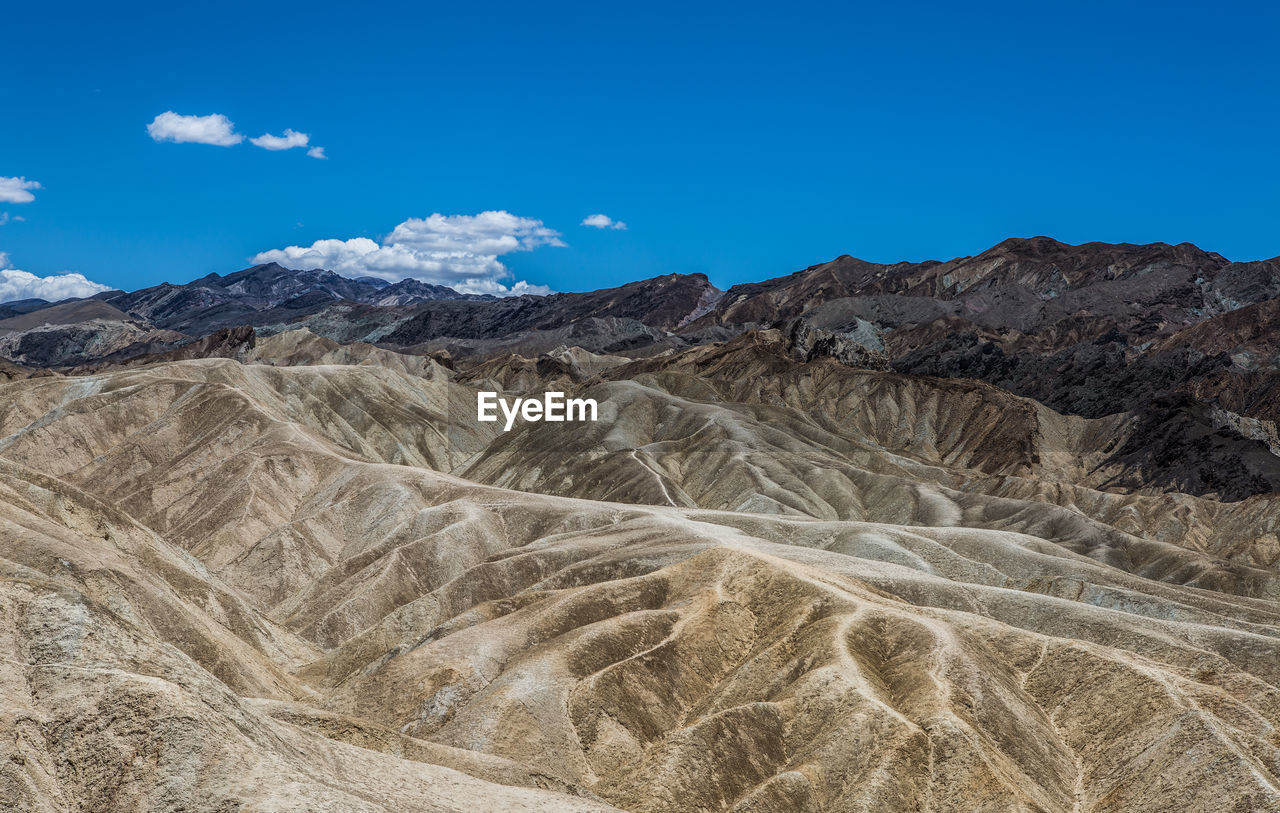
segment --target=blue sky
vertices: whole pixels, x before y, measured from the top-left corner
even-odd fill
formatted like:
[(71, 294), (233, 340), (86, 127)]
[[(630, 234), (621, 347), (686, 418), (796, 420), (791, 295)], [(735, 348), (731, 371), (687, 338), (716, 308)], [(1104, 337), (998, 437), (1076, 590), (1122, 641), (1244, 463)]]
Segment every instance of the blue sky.
[[(814, 4), (642, 3), (305, 5), (223, 4), (23, 5), (2, 12), (7, 71), (0, 81), (0, 177), (38, 182), (29, 202), (0, 203), (0, 249), (10, 266), (41, 276), (73, 270), (108, 286), (128, 288), (234, 271), (263, 253), (356, 237), (329, 253), (353, 270), (370, 245), (388, 278), (439, 264), (443, 280), (474, 272), (479, 282), (583, 290), (671, 272), (705, 272), (720, 286), (779, 275), (846, 253), (877, 261), (940, 259), (975, 253), (1008, 236), (1046, 234), (1068, 241), (1192, 242), (1237, 260), (1280, 255), (1280, 12), (1264, 3), (938, 3)], [(154, 140), (147, 126), (167, 110), (183, 116), (224, 115), (246, 140), (230, 147)], [(246, 139), (302, 132), (328, 157), (308, 158), (304, 149), (266, 150)], [(593, 213), (626, 222), (626, 230), (579, 225)], [(507, 226), (463, 219), (489, 210), (511, 213)], [(403, 252), (388, 251), (387, 236), (407, 222)]]

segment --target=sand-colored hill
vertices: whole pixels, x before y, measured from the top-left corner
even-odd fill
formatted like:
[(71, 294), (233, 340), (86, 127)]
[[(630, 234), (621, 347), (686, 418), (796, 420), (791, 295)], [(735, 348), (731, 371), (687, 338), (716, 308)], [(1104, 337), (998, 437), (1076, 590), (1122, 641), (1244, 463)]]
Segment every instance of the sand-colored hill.
[(1125, 420), (1067, 417), (984, 384), (920, 378), (779, 354), (771, 334), (624, 366), (569, 352), (555, 365), (493, 362), (482, 380), (536, 388), (542, 371), (601, 400), (600, 424), (529, 424), (507, 433), (474, 421), (475, 381), (420, 358), (282, 334), (257, 342), (254, 361), (199, 359), (0, 383), (0, 603), (4, 607), (0, 794), (31, 810), (224, 809), (299, 810), (967, 811), (1258, 810), (1280, 805), (1280, 593), (1275, 498), (1226, 503), (1160, 489), (1111, 489), (1106, 446), (1125, 431)]

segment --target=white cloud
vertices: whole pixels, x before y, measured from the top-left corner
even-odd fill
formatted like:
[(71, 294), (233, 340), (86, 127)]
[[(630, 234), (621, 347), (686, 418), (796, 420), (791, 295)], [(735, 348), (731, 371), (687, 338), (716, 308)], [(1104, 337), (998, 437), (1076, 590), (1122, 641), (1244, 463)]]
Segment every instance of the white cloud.
[(53, 302), (76, 297), (87, 297), (112, 289), (108, 286), (87, 280), (82, 274), (72, 272), (44, 277), (40, 277), (26, 271), (11, 268), (9, 257), (6, 253), (0, 252), (0, 303), (22, 299), (35, 298), (43, 299)]
[(592, 214), (585, 218), (579, 225), (600, 229), (627, 230), (626, 222), (616, 221), (604, 214)]
[(180, 115), (172, 111), (168, 111), (157, 116), (147, 127), (148, 133), (157, 142), (169, 141), (177, 143), (197, 143), (221, 146), (232, 146), (240, 143), (244, 137), (234, 131), (234, 125), (225, 115), (188, 116)]
[(286, 129), (283, 136), (277, 136), (267, 133), (255, 138), (251, 138), (250, 142), (256, 146), (273, 151), (287, 150), (300, 147), (304, 148), (308, 146), (310, 138), (309, 134), (297, 132), (291, 129)]
[(262, 252), (252, 258), (255, 263), (275, 262), (292, 269), (324, 268), (348, 277), (370, 276), (395, 282), (409, 277), (448, 286), (464, 293), (487, 293), (496, 295), (547, 294), (551, 289), (519, 281), (509, 285), (502, 283), (513, 275), (498, 257), (543, 246), (564, 246), (559, 233), (535, 219), (520, 217), (505, 211), (489, 211), (474, 215), (432, 215), (423, 219), (412, 218), (399, 224), (381, 243), (365, 238), (319, 240), (308, 246), (293, 246)]
[(465, 252), (474, 254), (499, 255), (536, 248), (540, 246), (564, 246), (558, 232), (547, 227), (539, 220), (517, 216), (505, 211), (487, 211), (476, 215), (444, 215), (437, 213), (423, 219), (412, 218), (396, 226), (385, 242), (396, 244), (405, 244), (420, 250), (439, 252), (444, 251)]
[[(169, 111), (157, 116), (148, 126), (148, 132), (156, 142), (170, 141), (177, 143), (200, 143), (221, 146), (234, 146), (244, 141), (245, 137), (235, 131), (233, 122), (224, 115), (186, 116)], [(307, 149), (307, 154), (314, 158), (325, 159), (324, 148), (310, 145), (310, 135), (287, 128), (281, 136), (268, 133), (248, 140), (251, 144), (272, 151), (282, 151), (297, 148)]]
[(0, 202), (9, 203), (27, 203), (35, 200), (31, 190), (42, 189), (41, 184), (35, 181), (29, 181), (24, 177), (10, 177), (0, 176)]

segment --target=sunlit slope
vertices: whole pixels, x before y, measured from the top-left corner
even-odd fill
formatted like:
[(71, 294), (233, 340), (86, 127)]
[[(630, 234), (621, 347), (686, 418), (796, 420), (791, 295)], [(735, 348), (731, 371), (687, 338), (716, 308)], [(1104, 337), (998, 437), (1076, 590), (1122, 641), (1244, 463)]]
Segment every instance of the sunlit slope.
[(1231, 503), (1179, 494), (1160, 487), (1132, 490), (1109, 485), (1126, 466), (1112, 456), (1133, 426), (1124, 414), (1096, 420), (1067, 416), (985, 384), (852, 369), (829, 361), (797, 364), (766, 347), (744, 342), (608, 371), (619, 379), (583, 387), (580, 392), (601, 402), (602, 420), (566, 431), (553, 424), (526, 423), (498, 437), (460, 473), (469, 478), (523, 490), (630, 502), (932, 526), (964, 526), (1031, 533), (1142, 575), (1274, 598), (1280, 500), (1265, 495)]
[[(741, 359), (659, 359), (636, 368), (600, 365), (608, 380), (561, 378), (602, 403), (597, 425), (526, 425), (507, 433), (473, 420), (475, 384), (466, 375), (322, 347), (320, 353), (293, 337), (280, 345), (295, 366), (188, 360), (80, 377), (22, 379), (0, 385), (0, 549), (4, 555), (6, 742), (16, 742), (0, 780), (46, 810), (212, 807), (236, 799), (265, 810), (794, 810), (1263, 810), (1280, 804), (1280, 619), (1268, 498), (1229, 504), (1161, 492), (1109, 493), (1104, 483), (1107, 435), (1122, 425), (1062, 416), (993, 388), (755, 356), (744, 368)], [(536, 387), (537, 366), (506, 381)]]
[(320, 695), (289, 673), (321, 650), (264, 617), (196, 561), (110, 507), (67, 484), (6, 462), (0, 465), (0, 662), (0, 799), (6, 809), (26, 811), (203, 810), (248, 808), (287, 811), (471, 811), (488, 805), (526, 811), (604, 810), (609, 806), (542, 789), (553, 785), (512, 764), (405, 738), (381, 742), (368, 735), (365, 749), (347, 744), (360, 726), (344, 725), (345, 737), (330, 738), (295, 724), (278, 710), (318, 701)]

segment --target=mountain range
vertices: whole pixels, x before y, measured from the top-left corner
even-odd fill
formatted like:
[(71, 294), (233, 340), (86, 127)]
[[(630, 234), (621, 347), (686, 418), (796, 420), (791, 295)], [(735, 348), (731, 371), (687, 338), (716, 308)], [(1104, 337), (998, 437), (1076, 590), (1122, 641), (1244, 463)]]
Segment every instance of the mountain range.
[(718, 290), (702, 275), (668, 275), (599, 291), (501, 298), (469, 295), (412, 280), (391, 284), (368, 278), (351, 280), (326, 271), (291, 271), (274, 264), (131, 292), (107, 292), (89, 300), (42, 306), (31, 301), (3, 306), (22, 311), (0, 321), (0, 355), (17, 365), (55, 370), (98, 369), (173, 351), (190, 356), (213, 334), (247, 326), (259, 337), (301, 328), (341, 344), (361, 342), (404, 353), (453, 358), (465, 366), (514, 353), (531, 359), (566, 346), (641, 359), (681, 351), (798, 320), (860, 346), (901, 373), (982, 380), (1062, 412), (1092, 418), (1126, 413), (1136, 433), (1122, 454), (1147, 471), (1140, 479), (1120, 478), (1116, 486), (1141, 487), (1150, 477), (1194, 493), (1235, 500), (1280, 489), (1274, 392), (1280, 390), (1280, 350), (1273, 327), (1280, 305), (1280, 260), (1235, 263), (1191, 245), (1067, 244), (1039, 237), (1007, 240), (976, 256), (941, 262), (874, 264), (846, 256), (776, 279)]
[[(786, 276), (718, 291), (703, 275), (667, 275), (601, 291), (490, 299), (412, 281), (392, 285), (270, 265), (83, 300), (0, 304), (0, 631), (0, 796), (20, 810), (525, 811), (1005, 811), (1057, 813), (1280, 810), (1280, 345), (1280, 261), (1235, 263), (1190, 245), (1070, 245), (1037, 236), (949, 262), (873, 264), (845, 256)], [(533, 397), (551, 389), (599, 402), (597, 423), (518, 422), (510, 431), (476, 420), (477, 392)]]

